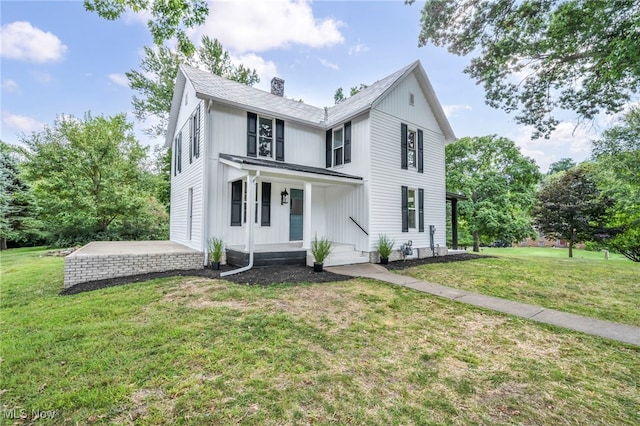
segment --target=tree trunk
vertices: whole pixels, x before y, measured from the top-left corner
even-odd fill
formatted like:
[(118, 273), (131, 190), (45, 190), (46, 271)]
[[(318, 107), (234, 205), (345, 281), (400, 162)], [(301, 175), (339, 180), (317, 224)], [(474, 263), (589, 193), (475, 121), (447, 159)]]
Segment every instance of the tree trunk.
[(569, 258), (572, 258), (573, 256), (573, 242), (571, 241), (569, 241)]
[(479, 252), (479, 234), (478, 232), (474, 232), (472, 233), (473, 237), (473, 252)]
[(6, 238), (2, 237), (0, 237), (0, 250), (7, 250), (7, 242)]

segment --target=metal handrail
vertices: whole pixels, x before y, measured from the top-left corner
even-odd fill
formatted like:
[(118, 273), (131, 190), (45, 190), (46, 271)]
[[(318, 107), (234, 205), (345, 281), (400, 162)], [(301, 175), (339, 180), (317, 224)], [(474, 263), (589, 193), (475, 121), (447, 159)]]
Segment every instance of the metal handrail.
[(349, 216), (349, 217), (353, 223), (355, 223), (360, 229), (361, 230), (368, 236), (369, 235), (367, 231), (359, 224), (358, 223), (353, 217)]

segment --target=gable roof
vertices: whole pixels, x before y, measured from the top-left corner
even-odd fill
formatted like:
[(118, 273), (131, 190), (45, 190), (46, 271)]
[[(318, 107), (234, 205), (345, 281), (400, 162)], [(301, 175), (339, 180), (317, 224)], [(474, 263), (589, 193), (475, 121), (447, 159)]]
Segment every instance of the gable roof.
[(420, 61), (415, 62), (372, 84), (355, 95), (338, 104), (328, 108), (321, 108), (283, 97), (233, 81), (187, 65), (180, 65), (171, 106), (171, 110), (165, 142), (166, 146), (171, 146), (172, 136), (175, 132), (177, 115), (187, 78), (193, 84), (197, 98), (212, 100), (229, 105), (291, 120), (315, 127), (325, 129), (345, 121), (374, 107), (405, 78), (413, 72), (447, 142), (455, 140), (455, 136)]

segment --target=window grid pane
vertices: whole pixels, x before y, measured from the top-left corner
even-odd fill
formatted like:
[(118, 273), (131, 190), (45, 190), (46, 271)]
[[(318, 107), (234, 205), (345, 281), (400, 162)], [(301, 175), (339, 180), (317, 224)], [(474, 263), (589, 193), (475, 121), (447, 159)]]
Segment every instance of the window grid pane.
[(416, 228), (416, 209), (415, 207), (416, 203), (415, 190), (408, 190), (408, 200), (407, 198), (408, 204), (408, 224), (409, 228)]
[(258, 155), (266, 157), (272, 157), (273, 135), (273, 123), (271, 119), (264, 118), (260, 117), (259, 122), (259, 144)]

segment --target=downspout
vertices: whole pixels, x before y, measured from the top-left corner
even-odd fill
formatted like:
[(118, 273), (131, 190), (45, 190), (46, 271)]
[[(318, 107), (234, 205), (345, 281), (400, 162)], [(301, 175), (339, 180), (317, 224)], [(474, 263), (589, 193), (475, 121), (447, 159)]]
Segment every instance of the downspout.
[(209, 193), (210, 183), (209, 185), (210, 173), (210, 165), (207, 134), (209, 134), (208, 130), (210, 127), (210, 117), (211, 101), (206, 99), (203, 106), (202, 112), (204, 124), (202, 127), (203, 139), (202, 137), (203, 144), (202, 163), (204, 170), (204, 176), (202, 201), (202, 211), (203, 239), (202, 244), (205, 262), (205, 266), (209, 264), (208, 254), (209, 228), (209, 223), (210, 219), (208, 215), (209, 207), (209, 203), (211, 198)]
[(257, 171), (255, 176), (249, 178), (248, 180), (249, 188), (247, 188), (247, 204), (248, 208), (247, 221), (247, 225), (249, 228), (249, 261), (248, 265), (237, 269), (220, 273), (220, 278), (244, 272), (249, 270), (253, 267), (254, 259), (254, 222), (253, 218), (255, 213), (254, 210), (255, 203), (254, 199), (255, 183), (260, 175), (260, 171)]

